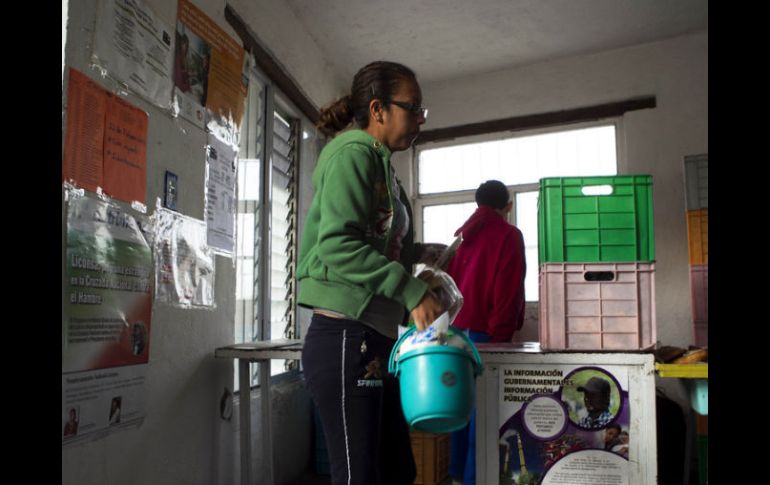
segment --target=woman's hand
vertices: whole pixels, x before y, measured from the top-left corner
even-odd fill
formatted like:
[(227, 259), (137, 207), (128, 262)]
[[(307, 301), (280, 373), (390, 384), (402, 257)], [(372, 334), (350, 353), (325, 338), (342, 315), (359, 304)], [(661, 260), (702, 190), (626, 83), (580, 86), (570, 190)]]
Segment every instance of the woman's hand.
[(411, 312), (411, 317), (415, 324), (418, 331), (424, 331), (443, 311), (442, 306), (430, 290), (427, 290), (421, 301)]

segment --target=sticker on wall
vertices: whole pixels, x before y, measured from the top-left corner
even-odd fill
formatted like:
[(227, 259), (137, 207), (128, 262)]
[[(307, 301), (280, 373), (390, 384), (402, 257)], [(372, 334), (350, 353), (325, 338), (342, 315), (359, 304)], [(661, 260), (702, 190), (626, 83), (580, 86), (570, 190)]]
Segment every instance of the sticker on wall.
[(164, 195), (164, 207), (171, 210), (177, 210), (178, 190), (178, 178), (176, 174), (168, 171), (165, 172)]

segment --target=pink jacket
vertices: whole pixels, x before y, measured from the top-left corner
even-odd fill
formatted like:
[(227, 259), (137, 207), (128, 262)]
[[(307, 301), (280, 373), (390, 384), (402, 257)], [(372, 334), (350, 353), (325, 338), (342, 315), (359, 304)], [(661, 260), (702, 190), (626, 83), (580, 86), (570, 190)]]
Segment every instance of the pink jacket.
[(521, 328), (524, 318), (524, 279), (526, 272), (524, 245), (521, 231), (509, 223), (492, 208), (481, 205), (468, 220), (456, 231), (455, 235), (462, 233), (463, 241), (447, 270), (455, 281), (464, 298), (463, 307), (453, 323), (454, 327), (487, 333), (491, 338), (490, 342), (510, 342), (515, 331)]

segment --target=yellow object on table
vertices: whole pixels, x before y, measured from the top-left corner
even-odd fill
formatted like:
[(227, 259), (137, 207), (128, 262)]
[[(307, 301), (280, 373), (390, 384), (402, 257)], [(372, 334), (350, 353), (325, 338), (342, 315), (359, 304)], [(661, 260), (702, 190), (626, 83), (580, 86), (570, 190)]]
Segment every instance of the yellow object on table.
[(664, 364), (656, 363), (655, 366), (657, 372), (660, 377), (670, 378), (685, 378), (708, 379), (708, 363), (680, 364)]
[(695, 363), (693, 364), (655, 364), (655, 367), (660, 377), (669, 378), (677, 378), (694, 379), (688, 386), (690, 393), (690, 403), (693, 410), (700, 415), (708, 415), (708, 363)]

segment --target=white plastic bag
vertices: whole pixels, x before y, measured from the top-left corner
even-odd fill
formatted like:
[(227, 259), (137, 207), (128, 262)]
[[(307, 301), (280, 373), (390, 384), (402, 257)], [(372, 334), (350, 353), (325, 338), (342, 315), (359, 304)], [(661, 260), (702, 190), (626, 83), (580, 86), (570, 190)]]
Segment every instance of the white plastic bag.
[(423, 331), (416, 331), (404, 340), (401, 344), (399, 354), (403, 355), (404, 353), (414, 349), (427, 346), (446, 345), (450, 342), (457, 347), (464, 348), (464, 341), (461, 346), (462, 339), (456, 336), (452, 337), (454, 332), (450, 330), (450, 326), (461, 309), (463, 302), (463, 298), (453, 279), (446, 273), (437, 267), (421, 264), (417, 266), (416, 273), (418, 278), (428, 283), (429, 290), (439, 302), (445, 311)]

